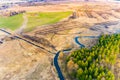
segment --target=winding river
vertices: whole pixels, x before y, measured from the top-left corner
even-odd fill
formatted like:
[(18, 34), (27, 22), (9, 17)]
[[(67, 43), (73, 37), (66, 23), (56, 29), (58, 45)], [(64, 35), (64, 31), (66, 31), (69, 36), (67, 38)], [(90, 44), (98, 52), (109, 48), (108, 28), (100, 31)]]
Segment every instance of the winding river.
[[(58, 58), (61, 51), (58, 51), (55, 56), (54, 59), (54, 65), (57, 71), (58, 75), (60, 79), (61, 80), (65, 80), (59, 65), (58, 62)], [(85, 45), (79, 42), (79, 38), (99, 38), (101, 36), (78, 36), (74, 38), (75, 43), (81, 47), (79, 48), (84, 48), (85, 46)], [(61, 50), (64, 52), (72, 50), (73, 49), (67, 49), (65, 50)]]
[[(61, 50), (57, 52), (54, 58), (54, 65), (57, 71), (58, 75), (60, 79), (61, 80), (65, 80), (64, 76), (63, 76), (62, 72), (58, 63), (58, 58), (61, 51), (66, 52), (70, 51), (71, 50), (73, 49), (67, 49), (65, 50)], [(80, 42), (79, 43), (79, 38), (99, 38), (101, 36), (78, 36), (74, 38), (75, 43), (81, 47), (79, 48), (84, 48), (86, 46)], [(52, 53), (48, 50), (46, 50), (46, 49), (31, 42), (18, 36), (14, 36), (14, 37), (22, 40), (27, 42), (28, 43), (29, 43), (44, 50), (50, 53)], [(0, 30), (0, 31), (4, 32), (10, 35), (13, 35), (11, 33), (5, 30), (1, 29)]]
[[(113, 22), (108, 22), (97, 24), (91, 28), (90, 27), (91, 30), (103, 33), (104, 32), (109, 32), (110, 35), (111, 33), (114, 34), (120, 33), (120, 26), (119, 28), (120, 24), (120, 21), (115, 21)], [(58, 58), (61, 51), (66, 52), (64, 51), (69, 51), (72, 49), (68, 49), (66, 50), (62, 50), (57, 52), (54, 58), (54, 65), (57, 71), (58, 75), (60, 79), (61, 80), (65, 80), (65, 79), (59, 66), (58, 62)], [(75, 43), (81, 47), (79, 48), (83, 48), (86, 46), (79, 41), (79, 38), (99, 38), (100, 36), (101, 35), (97, 36), (78, 36), (74, 38)], [(118, 26), (115, 26), (116, 25)]]

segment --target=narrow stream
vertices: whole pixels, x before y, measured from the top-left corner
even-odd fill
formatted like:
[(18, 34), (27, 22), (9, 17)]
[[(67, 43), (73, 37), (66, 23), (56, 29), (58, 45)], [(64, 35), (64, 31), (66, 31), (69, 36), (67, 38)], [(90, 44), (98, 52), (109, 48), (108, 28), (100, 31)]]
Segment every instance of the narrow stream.
[[(110, 35), (111, 33), (114, 34), (120, 33), (120, 21), (116, 21), (118, 22), (115, 21), (114, 22), (110, 22), (99, 24), (97, 24), (91, 28), (90, 29), (94, 31), (98, 31), (103, 32), (104, 31), (105, 33), (105, 31), (109, 33)], [(58, 58), (61, 51), (58, 51), (55, 56), (54, 59), (54, 65), (57, 71), (58, 75), (60, 79), (61, 80), (65, 80), (65, 79), (59, 66), (58, 62)], [(78, 36), (74, 38), (75, 43), (81, 47), (79, 48), (83, 48), (86, 46), (80, 42), (79, 39), (80, 38), (99, 38), (100, 36), (101, 35), (97, 36)], [(68, 50), (63, 50), (63, 52), (73, 50), (71, 49), (66, 49)], [(97, 26), (96, 27), (96, 25), (97, 25)]]
[[(57, 71), (58, 75), (60, 79), (61, 80), (65, 80), (61, 70), (58, 63), (58, 58), (61, 51), (58, 51), (55, 56), (54, 59), (54, 65)], [(99, 38), (101, 36), (78, 36), (74, 38), (76, 44), (80, 46), (80, 48), (84, 48), (86, 46), (84, 44), (80, 43), (78, 39), (81, 38)], [(67, 51), (73, 50), (71, 49), (67, 49), (62, 51), (65, 53)]]

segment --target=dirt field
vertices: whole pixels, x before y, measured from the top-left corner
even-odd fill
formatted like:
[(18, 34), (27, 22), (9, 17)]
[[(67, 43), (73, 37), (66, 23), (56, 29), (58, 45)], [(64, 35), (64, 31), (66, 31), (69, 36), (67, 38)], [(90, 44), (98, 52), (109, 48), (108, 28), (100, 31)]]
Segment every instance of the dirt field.
[[(93, 8), (97, 10), (101, 10), (110, 9), (112, 7), (116, 7), (116, 5), (118, 9), (119, 7), (118, 8), (119, 4), (107, 3), (99, 3), (101, 2), (97, 3), (91, 2), (87, 3), (83, 2), (75, 2), (77, 3), (73, 2), (75, 3), (66, 3), (52, 4), (48, 4), (37, 6), (31, 6), (27, 7), (17, 6), (7, 9), (9, 10), (16, 11), (20, 11), (24, 10), (28, 12), (49, 12), (64, 11), (75, 11), (78, 7), (82, 7), (83, 6), (88, 8), (87, 5), (92, 7)], [(102, 6), (98, 6), (98, 7), (94, 5), (100, 5)]]
[[(39, 11), (43, 12), (60, 11), (71, 11), (76, 12), (75, 15), (77, 18), (73, 19), (66, 19), (55, 24), (43, 26), (38, 26), (35, 30), (28, 33), (23, 33), (26, 35), (34, 36), (39, 38), (44, 41), (43, 42), (39, 44), (42, 45), (49, 50), (48, 46), (44, 46), (49, 40), (49, 44), (50, 44), (54, 45), (57, 50), (60, 50), (70, 48), (78, 49), (79, 48), (74, 41), (75, 36), (88, 36), (92, 35), (96, 36), (104, 33), (105, 34), (110, 34), (115, 32), (120, 29), (119, 18), (120, 16), (119, 5), (110, 3), (71, 3), (67, 4), (47, 5), (41, 6), (22, 7), (18, 6), (10, 9), (8, 10), (25, 10), (28, 12)], [(4, 43), (0, 45), (0, 68), (1, 66), (0, 73), (0, 80), (59, 80), (54, 68), (51, 64), (53, 60), (54, 55), (52, 54), (47, 53), (31, 45), (30, 45), (23, 41), (19, 40), (12, 40), (14, 41), (9, 41)], [(91, 47), (90, 43), (91, 43), (95, 44), (96, 40), (82, 39), (78, 39), (82, 42), (85, 43), (85, 44), (88, 48)], [(119, 63), (119, 58), (118, 61)], [(52, 71), (51, 69), (52, 66)]]

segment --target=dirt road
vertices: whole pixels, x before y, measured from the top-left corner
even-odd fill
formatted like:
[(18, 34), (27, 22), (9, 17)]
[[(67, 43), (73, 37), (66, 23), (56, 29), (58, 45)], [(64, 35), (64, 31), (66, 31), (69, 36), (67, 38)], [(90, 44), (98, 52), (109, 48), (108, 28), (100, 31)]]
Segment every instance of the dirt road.
[(28, 19), (26, 15), (26, 13), (23, 14), (23, 19), (24, 19), (23, 23), (21, 27), (15, 31), (15, 33), (19, 34), (23, 34), (21, 33), (25, 31), (24, 30), (27, 26)]

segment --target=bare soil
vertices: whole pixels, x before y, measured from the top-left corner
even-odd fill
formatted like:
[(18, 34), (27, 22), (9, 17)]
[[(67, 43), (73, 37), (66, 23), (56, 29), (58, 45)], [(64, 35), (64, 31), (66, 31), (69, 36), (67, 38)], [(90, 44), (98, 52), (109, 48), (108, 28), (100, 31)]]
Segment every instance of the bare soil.
[[(52, 44), (58, 50), (60, 50), (70, 48), (78, 49), (79, 48), (74, 41), (75, 36), (89, 36), (93, 35), (96, 36), (102, 34), (102, 33), (107, 34), (111, 34), (111, 32), (115, 32), (116, 30), (120, 29), (119, 19), (120, 17), (120, 9), (118, 4), (108, 3), (72, 3), (66, 4), (67, 3), (64, 4), (37, 6), (24, 7), (18, 6), (8, 9), (11, 10), (26, 10), (27, 12), (31, 12), (35, 11), (39, 12), (60, 11), (71, 11), (75, 12), (77, 18), (75, 19), (66, 19), (55, 24), (42, 26), (39, 26), (34, 30), (28, 33), (24, 33), (24, 35), (34, 36), (40, 39), (40, 43), (37, 45), (41, 45), (47, 49), (52, 51), (53, 50), (47, 47), (49, 46), (46, 46), (47, 43)], [(23, 41), (19, 40), (14, 40), (10, 41), (7, 41), (0, 45), (0, 80), (59, 80), (55, 69), (52, 65), (52, 63), (54, 55), (43, 51), (43, 50), (37, 48)], [(78, 39), (82, 42), (89, 48), (91, 43), (94, 44), (97, 40), (82, 39)], [(117, 21), (117, 24), (113, 25), (109, 23), (114, 23), (115, 22), (113, 21)], [(119, 63), (119, 59), (118, 57), (117, 63)], [(28, 39), (31, 41), (33, 40)]]

